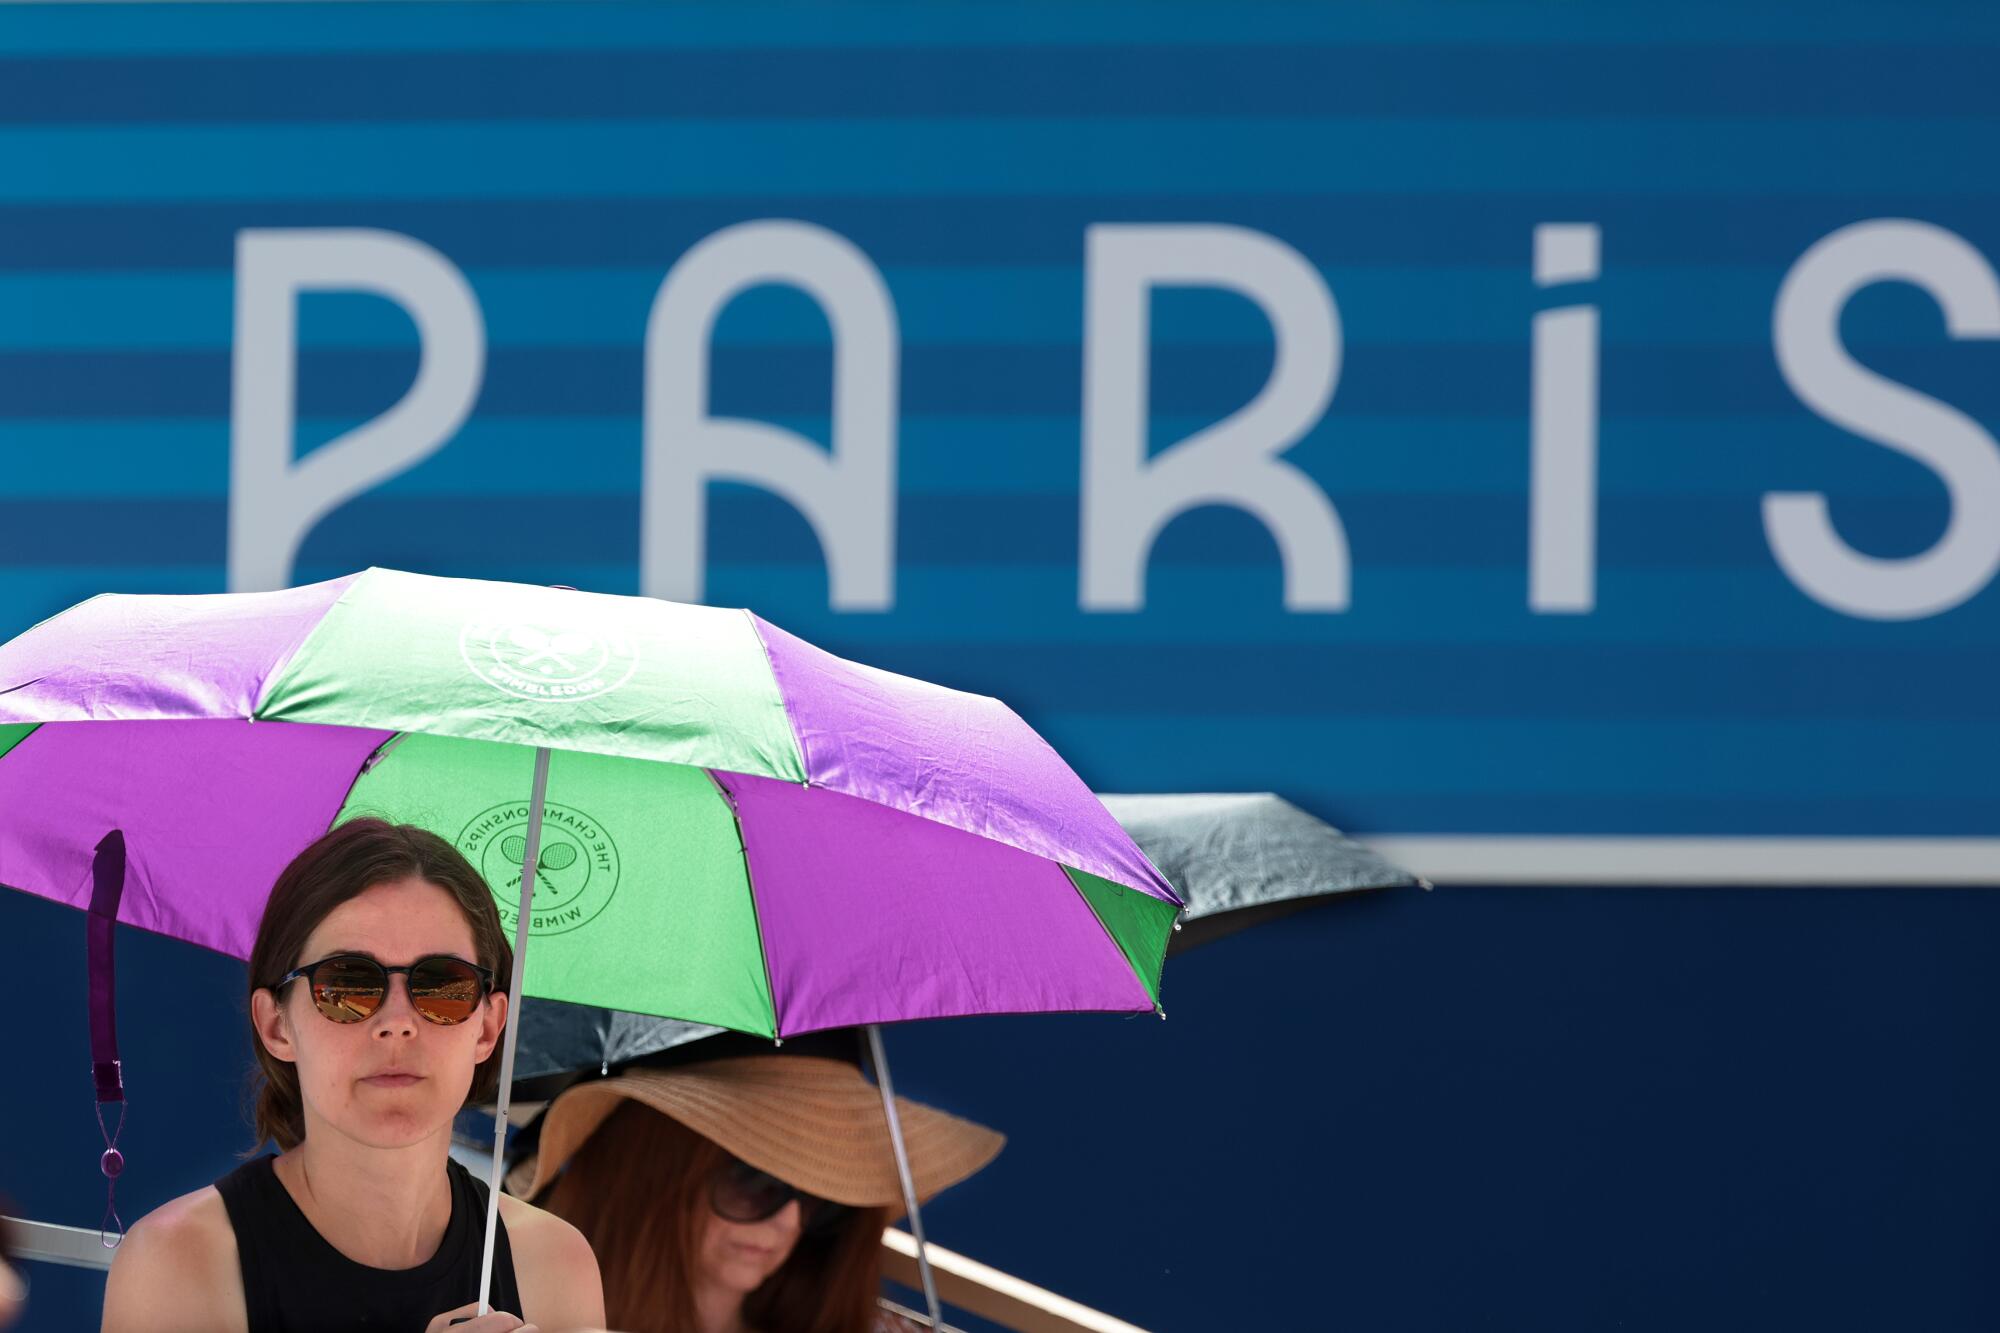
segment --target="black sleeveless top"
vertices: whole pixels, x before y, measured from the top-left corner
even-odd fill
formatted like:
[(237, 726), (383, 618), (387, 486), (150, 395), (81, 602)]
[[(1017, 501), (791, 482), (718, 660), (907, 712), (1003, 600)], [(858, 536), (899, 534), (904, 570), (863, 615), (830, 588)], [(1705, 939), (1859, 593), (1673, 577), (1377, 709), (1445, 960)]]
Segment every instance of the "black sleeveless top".
[[(316, 1231), (273, 1171), (274, 1155), (248, 1161), (215, 1183), (225, 1205), (237, 1241), (250, 1333), (347, 1333), (350, 1329), (387, 1333), (422, 1333), (434, 1316), (477, 1300), (488, 1188), (455, 1160), (446, 1159), (452, 1199), (451, 1219), (435, 1255), (415, 1268), (396, 1270), (365, 1266), (340, 1253)], [(504, 1221), (497, 1221), (490, 1307), (521, 1317), (522, 1309)]]

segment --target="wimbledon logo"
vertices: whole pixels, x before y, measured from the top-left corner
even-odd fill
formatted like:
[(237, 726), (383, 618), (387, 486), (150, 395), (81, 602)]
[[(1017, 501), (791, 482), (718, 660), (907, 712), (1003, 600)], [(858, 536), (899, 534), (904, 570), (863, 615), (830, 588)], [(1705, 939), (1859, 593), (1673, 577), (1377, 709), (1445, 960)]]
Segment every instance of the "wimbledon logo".
[(572, 624), (560, 626), (522, 620), (502, 621), (480, 620), (467, 623), (460, 633), (460, 649), (467, 666), (490, 685), (523, 698), (546, 701), (583, 699), (603, 694), (627, 682), (638, 664), (637, 647), (619, 633), (606, 634)]
[[(620, 874), (620, 858), (614, 842), (595, 819), (571, 807), (545, 802), (529, 928), (531, 937), (561, 934), (586, 924), (602, 911), (616, 890)], [(455, 839), (457, 846), (480, 871), (492, 889), (504, 929), (512, 936), (516, 923), (530, 807), (526, 800), (493, 805), (470, 821)]]

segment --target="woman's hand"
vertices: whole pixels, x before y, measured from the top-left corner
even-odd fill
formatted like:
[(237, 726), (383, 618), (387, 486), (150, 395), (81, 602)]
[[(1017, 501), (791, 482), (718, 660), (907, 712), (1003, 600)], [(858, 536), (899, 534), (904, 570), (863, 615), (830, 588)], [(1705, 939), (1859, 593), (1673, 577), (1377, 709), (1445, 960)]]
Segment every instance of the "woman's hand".
[(538, 1333), (536, 1326), (524, 1323), (518, 1316), (503, 1312), (494, 1312), (481, 1316), (477, 1314), (479, 1303), (473, 1302), (438, 1315), (432, 1319), (426, 1327), (425, 1333)]

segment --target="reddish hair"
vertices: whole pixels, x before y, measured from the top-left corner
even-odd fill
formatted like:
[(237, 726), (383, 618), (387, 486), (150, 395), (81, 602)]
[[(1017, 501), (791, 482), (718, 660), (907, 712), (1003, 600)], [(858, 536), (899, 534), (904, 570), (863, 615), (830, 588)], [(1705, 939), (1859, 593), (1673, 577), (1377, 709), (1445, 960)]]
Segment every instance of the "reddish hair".
[[(578, 1227), (596, 1252), (603, 1281), (607, 1325), (634, 1333), (684, 1333), (697, 1325), (692, 1284), (709, 1210), (709, 1182), (728, 1159), (723, 1149), (693, 1130), (639, 1102), (627, 1098), (579, 1148), (535, 1202)], [(867, 1333), (875, 1319), (881, 1274), (880, 1239), (889, 1209), (862, 1207), (824, 1231), (803, 1231), (784, 1264), (744, 1300), (744, 1317), (752, 1327), (774, 1333)]]
[[(504, 991), (511, 978), (512, 956), (491, 891), (483, 877), (453, 845), (424, 828), (364, 817), (343, 822), (306, 847), (281, 871), (265, 907), (248, 964), (249, 991), (274, 990), (284, 975), (308, 960), (299, 957), (311, 933), (338, 906), (377, 885), (414, 877), (427, 881), (452, 896), (472, 931), (477, 962), (493, 971), (495, 993)], [(254, 1016), (250, 1019), (258, 1068), (251, 1072), (257, 1149), (268, 1139), (286, 1151), (300, 1144), (305, 1134), (303, 1103), (295, 1065), (271, 1055), (256, 1034)], [(502, 1050), (498, 1043), (490, 1056), (476, 1067), (466, 1104), (490, 1099), (497, 1088)]]

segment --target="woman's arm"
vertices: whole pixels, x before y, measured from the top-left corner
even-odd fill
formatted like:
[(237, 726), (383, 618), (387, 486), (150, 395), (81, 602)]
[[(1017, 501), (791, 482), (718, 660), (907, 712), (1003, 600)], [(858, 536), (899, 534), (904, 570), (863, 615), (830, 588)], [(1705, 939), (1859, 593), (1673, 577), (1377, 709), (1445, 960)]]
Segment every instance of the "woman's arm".
[(583, 1234), (565, 1220), (503, 1193), (500, 1204), (528, 1322), (547, 1333), (560, 1333), (603, 1328), (605, 1317), (601, 1278), (596, 1258)]
[(219, 1194), (211, 1186), (162, 1205), (132, 1225), (119, 1244), (107, 1280), (100, 1333), (247, 1333), (247, 1316), (233, 1232)]

